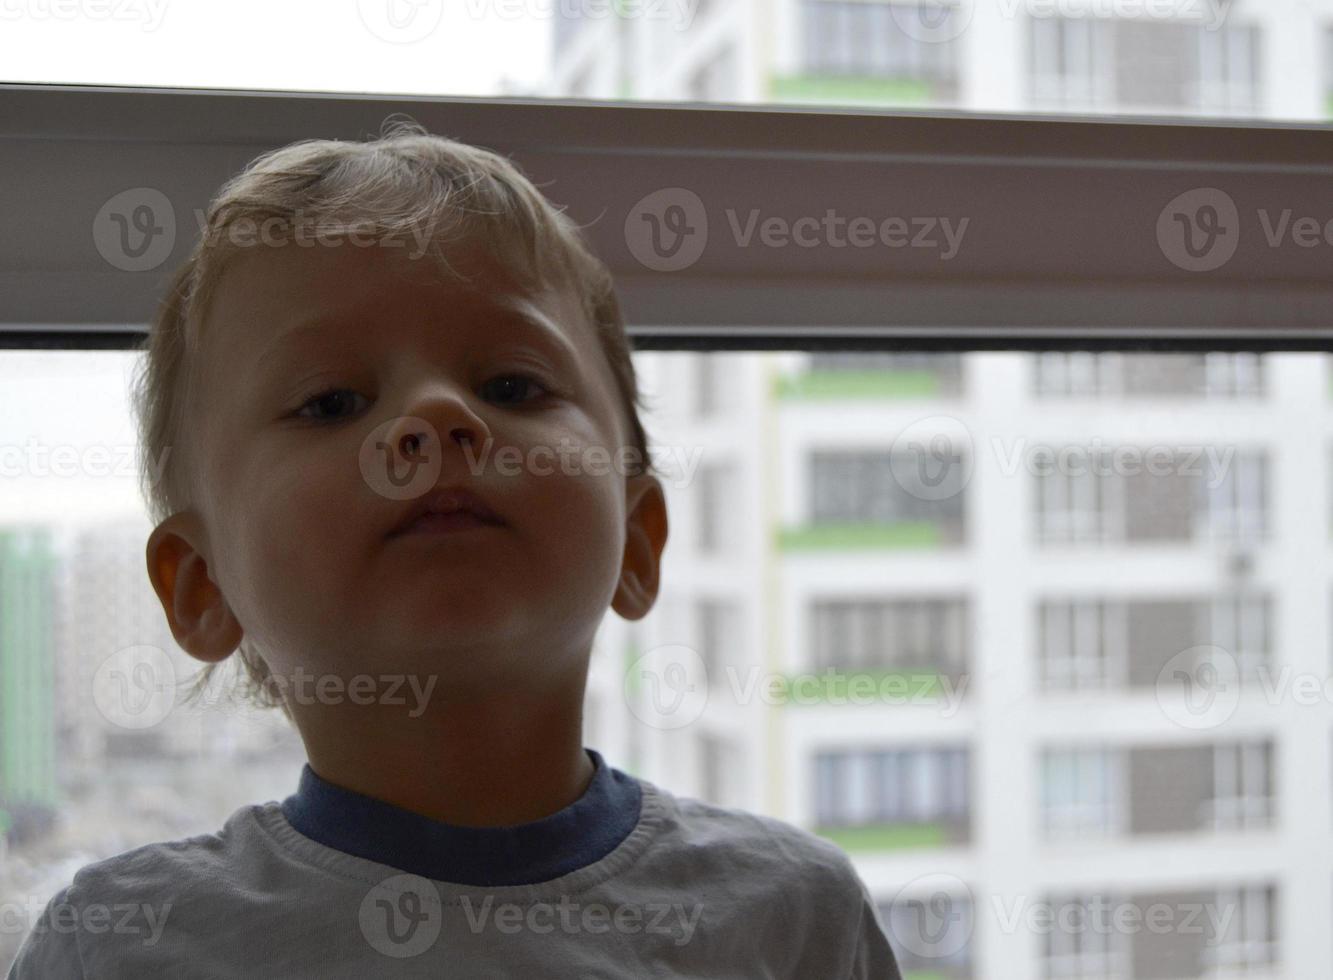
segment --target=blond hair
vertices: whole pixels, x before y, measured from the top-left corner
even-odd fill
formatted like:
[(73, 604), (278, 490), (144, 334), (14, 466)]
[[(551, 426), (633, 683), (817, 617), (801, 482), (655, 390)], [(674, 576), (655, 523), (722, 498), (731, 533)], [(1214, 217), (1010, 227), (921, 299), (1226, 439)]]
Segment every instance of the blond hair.
[[(608, 362), (628, 424), (633, 473), (660, 473), (649, 457), (647, 435), (638, 414), (642, 397), (610, 272), (582, 238), (582, 228), (547, 200), (512, 161), (494, 152), (431, 133), (411, 119), (395, 122), (389, 117), (377, 138), (362, 142), (316, 139), (299, 141), (262, 154), (222, 186), (210, 204), (198, 243), (174, 275), (140, 350), (145, 355), (130, 390), (140, 440), (140, 485), (153, 525), (198, 503), (200, 472), (188, 426), (197, 416), (193, 402), (202, 368), (200, 353), (202, 326), (227, 259), (241, 250), (229, 232), (238, 225), (309, 218), (326, 234), (371, 228), (386, 235), (430, 227), (431, 255), (447, 268), (441, 241), (481, 243), (523, 285), (538, 288), (558, 283), (573, 285)], [(255, 705), (290, 713), (259, 650), (245, 637), (239, 646), (241, 695)], [(218, 664), (206, 664), (187, 700), (207, 686)]]

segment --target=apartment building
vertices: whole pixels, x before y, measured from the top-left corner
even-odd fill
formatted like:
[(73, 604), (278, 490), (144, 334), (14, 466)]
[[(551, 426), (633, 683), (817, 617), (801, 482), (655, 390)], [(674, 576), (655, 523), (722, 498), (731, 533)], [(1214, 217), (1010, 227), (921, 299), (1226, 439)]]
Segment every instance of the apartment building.
[[(676, 683), (709, 685), (697, 722), (663, 731), (636, 719), (636, 688), (617, 706), (609, 673), (596, 709), (604, 733), (632, 740), (638, 772), (706, 798), (752, 806), (830, 837), (848, 850), (875, 897), (908, 977), (1316, 977), (1333, 974), (1327, 927), (1333, 916), (1333, 715), (1326, 700), (1298, 706), (1274, 692), (1282, 676), (1329, 676), (1330, 380), (1325, 358), (1312, 354), (980, 353), (819, 352), (638, 355), (665, 395), (657, 440), (706, 446), (698, 478), (674, 497), (663, 601), (646, 621), (623, 628), (634, 655), (664, 644), (690, 646), (700, 661)], [(874, 0), (702, 3), (686, 29), (626, 18), (560, 24), (548, 96), (1321, 120), (1333, 111), (1333, 2), (1182, 4), (1174, 16), (1108, 16), (1113, 4), (966, 2), (926, 6)], [(1206, 724), (1163, 703), (1163, 691), (1212, 677), (1228, 702), (1224, 722)], [(714, 419), (688, 410), (717, 371), (721, 364), (740, 406)], [(730, 680), (754, 670), (787, 682), (780, 704)], [(727, 629), (707, 626), (699, 594), (732, 608)], [(733, 537), (734, 563), (707, 546), (723, 525)], [(733, 770), (701, 762), (729, 743)]]

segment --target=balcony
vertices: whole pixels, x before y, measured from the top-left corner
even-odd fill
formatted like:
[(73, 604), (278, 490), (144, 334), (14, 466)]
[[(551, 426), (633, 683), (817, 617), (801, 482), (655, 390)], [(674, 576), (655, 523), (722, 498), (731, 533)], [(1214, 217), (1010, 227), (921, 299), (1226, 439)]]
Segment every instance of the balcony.
[(966, 824), (939, 822), (923, 823), (883, 823), (837, 826), (818, 826), (813, 832), (824, 837), (850, 853), (861, 853), (945, 847), (969, 843), (970, 832)]
[(889, 523), (828, 522), (779, 528), (777, 534), (777, 549), (786, 552), (928, 549), (961, 543), (963, 535), (961, 524), (920, 520)]
[(808, 369), (798, 374), (780, 376), (775, 380), (774, 397), (779, 400), (888, 400), (959, 397), (961, 391), (961, 358), (957, 355), (925, 354), (921, 355), (874, 352), (831, 352), (812, 354)]

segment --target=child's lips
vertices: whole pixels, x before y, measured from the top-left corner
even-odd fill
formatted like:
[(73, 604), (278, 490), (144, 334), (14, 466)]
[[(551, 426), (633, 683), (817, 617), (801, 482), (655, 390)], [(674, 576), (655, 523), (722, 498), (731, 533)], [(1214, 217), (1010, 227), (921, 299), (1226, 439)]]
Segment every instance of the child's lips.
[(418, 518), (394, 536), (413, 535), (435, 535), (461, 532), (476, 529), (499, 526), (497, 522), (485, 520), (476, 514), (463, 510), (459, 510), (446, 514), (429, 513)]
[(420, 530), (461, 530), (476, 527), (504, 525), (504, 521), (478, 495), (464, 487), (441, 488), (414, 502), (397, 526), (389, 532), (389, 537), (395, 537), (405, 533), (415, 533)]

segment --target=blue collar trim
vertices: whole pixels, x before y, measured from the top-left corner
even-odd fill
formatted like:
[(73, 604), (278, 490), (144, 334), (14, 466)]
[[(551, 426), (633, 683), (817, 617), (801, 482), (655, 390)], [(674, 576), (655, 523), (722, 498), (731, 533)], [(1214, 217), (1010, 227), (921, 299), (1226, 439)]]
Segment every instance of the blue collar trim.
[(605, 857), (631, 833), (641, 816), (642, 790), (636, 779), (607, 765), (597, 750), (584, 747), (596, 770), (582, 797), (557, 812), (534, 822), (506, 827), (476, 828), (448, 824), (330, 783), (314, 773), (307, 762), (302, 768), (298, 790), (280, 804), (284, 817), (301, 834), (334, 849), (435, 880), (475, 886), (502, 886), (540, 883), (570, 873)]

